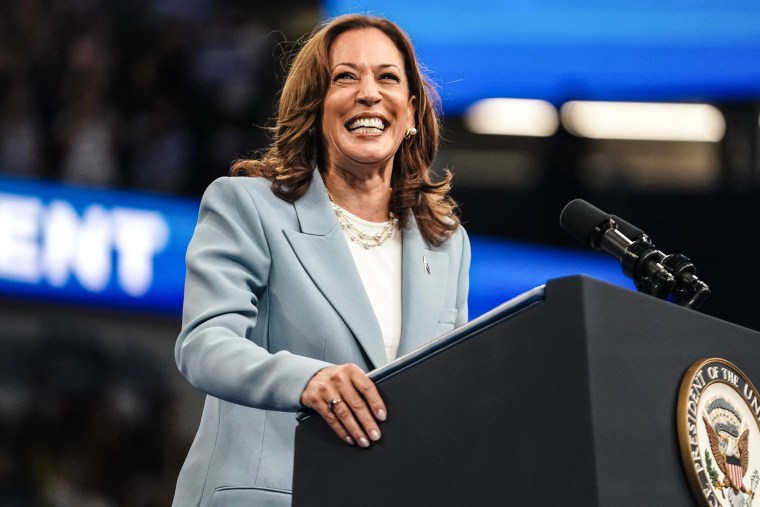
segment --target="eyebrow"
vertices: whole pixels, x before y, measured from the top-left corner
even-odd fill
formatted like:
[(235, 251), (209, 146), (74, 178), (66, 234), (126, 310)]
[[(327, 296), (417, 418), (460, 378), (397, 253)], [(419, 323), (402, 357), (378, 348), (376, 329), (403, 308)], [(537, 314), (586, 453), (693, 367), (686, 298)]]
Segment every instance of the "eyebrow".
[[(359, 69), (359, 65), (353, 63), (347, 62), (341, 62), (333, 65), (333, 70), (341, 65), (350, 67), (355, 69)], [(401, 71), (401, 68), (395, 64), (386, 63), (384, 64), (380, 64), (376, 66), (377, 68), (384, 69), (393, 67), (399, 71)]]

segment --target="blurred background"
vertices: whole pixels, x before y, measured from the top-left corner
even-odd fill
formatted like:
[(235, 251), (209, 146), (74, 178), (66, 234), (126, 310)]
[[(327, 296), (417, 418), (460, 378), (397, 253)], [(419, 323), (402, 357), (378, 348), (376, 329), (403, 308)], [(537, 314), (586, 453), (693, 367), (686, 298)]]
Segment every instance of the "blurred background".
[(754, 329), (760, 329), (755, 292), (760, 282), (755, 256), (760, 249), (756, 222), (760, 207), (760, 4), (750, 1), (621, 0), (420, 2), (180, 0), (5, 0), (0, 7), (0, 506), (168, 506), (177, 474), (196, 429), (203, 398), (176, 371), (172, 351), (180, 323), (184, 252), (194, 227), (200, 195), (212, 180), (227, 173), (230, 162), (264, 147), (293, 43), (322, 19), (346, 12), (369, 12), (390, 17), (408, 31), (442, 98), (444, 142), (433, 169), (452, 168), (456, 175), (454, 193), (473, 241), (471, 312), (473, 317), (550, 278), (583, 272), (634, 290), (615, 259), (583, 248), (558, 226), (558, 217), (565, 203), (578, 196), (643, 228), (662, 251), (690, 256), (713, 293), (699, 311)]

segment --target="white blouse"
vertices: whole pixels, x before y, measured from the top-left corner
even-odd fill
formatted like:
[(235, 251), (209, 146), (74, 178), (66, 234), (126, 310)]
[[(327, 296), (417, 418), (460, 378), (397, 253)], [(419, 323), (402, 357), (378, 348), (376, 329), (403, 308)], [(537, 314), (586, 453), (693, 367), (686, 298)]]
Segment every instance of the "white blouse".
[[(400, 340), (402, 319), (401, 282), (402, 248), (402, 233), (394, 226), (392, 233), (381, 245), (368, 248), (351, 239), (352, 232), (343, 227), (343, 233), (346, 238), (357, 268), (381, 329), (388, 359), (392, 361), (396, 358)], [(389, 222), (368, 222), (348, 212), (343, 208), (339, 208), (343, 215), (356, 229), (370, 235), (380, 233)]]

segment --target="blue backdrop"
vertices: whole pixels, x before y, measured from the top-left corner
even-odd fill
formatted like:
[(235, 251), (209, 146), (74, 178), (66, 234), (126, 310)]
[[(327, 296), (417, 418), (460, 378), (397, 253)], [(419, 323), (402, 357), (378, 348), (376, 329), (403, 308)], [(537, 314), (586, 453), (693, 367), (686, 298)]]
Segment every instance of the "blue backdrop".
[(627, 0), (518, 0), (422, 1), (386, 0), (382, 1), (328, 0), (323, 3), (326, 17), (352, 12), (364, 12), (385, 16), (397, 22), (410, 33), (421, 60), (431, 69), (430, 76), (439, 84), (445, 112), (458, 114), (477, 99), (491, 97), (541, 98), (558, 104), (569, 99), (606, 100), (725, 100), (760, 97), (760, 3), (755, 0), (642, 0), (634, 2)]

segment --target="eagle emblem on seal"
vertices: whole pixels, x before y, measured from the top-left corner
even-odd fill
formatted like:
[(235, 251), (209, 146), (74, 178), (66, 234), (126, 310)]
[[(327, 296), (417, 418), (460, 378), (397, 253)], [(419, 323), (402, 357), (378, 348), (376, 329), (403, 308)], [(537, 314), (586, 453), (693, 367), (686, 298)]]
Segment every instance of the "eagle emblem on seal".
[(731, 500), (741, 500), (737, 503), (731, 501), (731, 505), (749, 505), (754, 497), (754, 491), (744, 486), (744, 479), (749, 467), (749, 440), (750, 430), (742, 421), (742, 415), (731, 402), (720, 396), (714, 398), (706, 405), (703, 420), (708, 437), (711, 452), (718, 469), (725, 475), (720, 481), (717, 472), (711, 473), (713, 486), (722, 493), (725, 489)]

